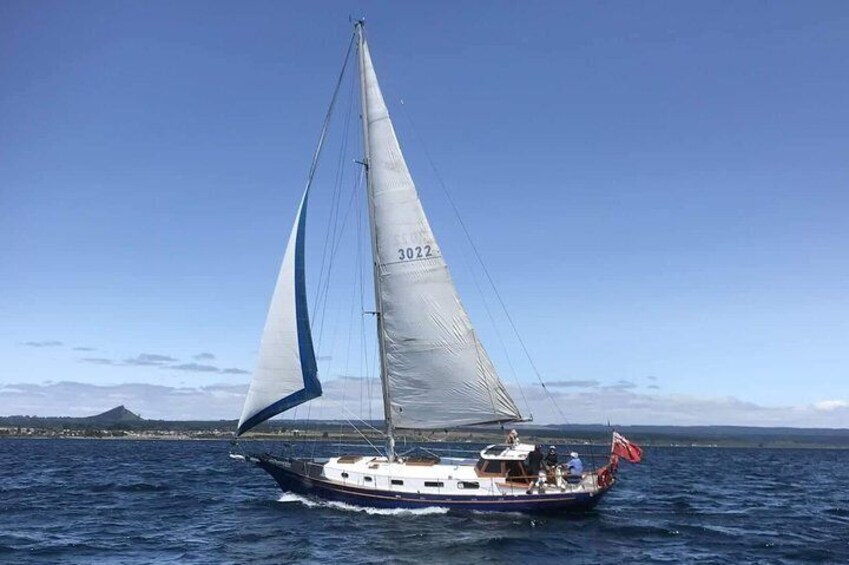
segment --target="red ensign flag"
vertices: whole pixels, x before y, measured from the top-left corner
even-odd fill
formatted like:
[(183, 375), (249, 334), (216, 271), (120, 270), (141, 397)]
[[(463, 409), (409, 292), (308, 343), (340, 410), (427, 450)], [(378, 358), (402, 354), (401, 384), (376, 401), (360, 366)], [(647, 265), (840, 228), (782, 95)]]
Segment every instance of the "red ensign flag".
[(613, 435), (612, 453), (633, 463), (637, 463), (641, 461), (643, 453), (643, 450), (637, 445), (631, 442), (614, 430)]

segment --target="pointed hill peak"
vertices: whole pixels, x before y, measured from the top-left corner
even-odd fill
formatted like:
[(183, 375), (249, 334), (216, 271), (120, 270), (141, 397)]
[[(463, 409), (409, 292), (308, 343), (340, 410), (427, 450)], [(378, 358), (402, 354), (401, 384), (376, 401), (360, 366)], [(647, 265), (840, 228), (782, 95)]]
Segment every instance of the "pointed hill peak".
[(143, 418), (127, 409), (124, 405), (121, 405), (102, 413), (84, 419), (92, 423), (105, 424), (110, 424), (134, 422), (139, 422), (143, 421)]

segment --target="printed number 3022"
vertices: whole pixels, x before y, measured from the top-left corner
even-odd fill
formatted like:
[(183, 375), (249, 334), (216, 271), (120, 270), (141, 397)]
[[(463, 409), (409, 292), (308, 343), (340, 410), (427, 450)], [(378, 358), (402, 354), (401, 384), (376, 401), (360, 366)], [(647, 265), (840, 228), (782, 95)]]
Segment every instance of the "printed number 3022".
[(407, 260), (418, 259), (432, 256), (432, 249), (430, 245), (424, 245), (426, 246), (421, 246), (398, 249), (399, 256), (399, 260)]

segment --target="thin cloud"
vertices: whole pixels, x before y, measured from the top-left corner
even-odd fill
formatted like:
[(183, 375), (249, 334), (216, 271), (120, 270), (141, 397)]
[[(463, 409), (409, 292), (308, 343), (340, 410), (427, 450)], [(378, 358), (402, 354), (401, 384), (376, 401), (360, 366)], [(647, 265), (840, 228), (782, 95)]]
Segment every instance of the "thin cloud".
[(43, 395), (46, 393), (31, 390), (25, 387), (28, 385), (0, 385), (0, 396), (7, 395), (28, 395), (26, 394), (35, 395)]
[(363, 381), (368, 380), (373, 377), (349, 374), (340, 374), (333, 377), (336, 380), (342, 380)]
[(141, 354), (135, 357), (126, 359), (122, 361), (118, 360), (101, 357), (87, 357), (79, 359), (80, 362), (99, 365), (120, 366), (126, 367), (131, 366), (144, 366), (165, 367), (167, 362), (177, 360), (168, 356), (155, 354)]
[(824, 400), (826, 401), (821, 401), (814, 404), (814, 408), (821, 411), (832, 411), (849, 407), (849, 401), (843, 400)]
[(72, 349), (73, 351), (86, 352), (91, 352), (96, 351), (96, 349), (92, 347), (81, 347), (77, 346), (79, 347), (73, 347)]
[(187, 363), (187, 364), (163, 366), (160, 368), (165, 369), (171, 369), (190, 372), (217, 373), (221, 370), (219, 368), (211, 365), (209, 365), (195, 363)]
[(659, 390), (661, 387), (657, 385), (656, 385), (650, 385), (647, 387), (648, 389)]
[[(167, 355), (143, 353), (136, 356), (122, 360), (118, 360), (101, 357), (87, 357), (79, 359), (80, 362), (98, 365), (125, 367), (152, 367), (165, 370), (172, 369), (177, 371), (201, 373), (216, 373), (233, 375), (250, 374), (245, 370), (233, 367), (223, 369), (214, 365), (194, 362), (188, 363), (178, 363), (178, 359)], [(215, 357), (210, 353), (202, 353), (194, 356), (196, 358), (203, 356)]]
[(556, 381), (546, 381), (545, 385), (549, 387), (562, 388), (590, 388), (597, 387), (600, 385), (599, 381), (593, 380), (560, 380)]
[(44, 347), (58, 347), (64, 345), (63, 341), (49, 340), (43, 341), (30, 341), (22, 343), (24, 346), (41, 348)]
[(186, 364), (162, 366), (161, 369), (171, 369), (188, 372), (209, 373), (215, 373), (236, 375), (249, 374), (249, 371), (238, 368), (228, 368), (222, 369), (216, 366), (206, 364), (192, 363), (186, 363)]
[(204, 353), (200, 353), (193, 356), (193, 359), (201, 361), (215, 360), (215, 355), (211, 353), (207, 352), (202, 352)]
[(620, 380), (613, 384), (603, 387), (604, 389), (613, 390), (628, 390), (632, 389), (637, 388), (637, 384), (631, 381), (624, 380)]
[(81, 362), (100, 365), (109, 365), (113, 366), (116, 365), (115, 361), (111, 359), (105, 358), (89, 357), (91, 358), (84, 358), (80, 359)]
[(166, 355), (142, 353), (135, 357), (126, 359), (122, 362), (126, 365), (141, 366), (158, 366), (179, 361), (178, 359)]

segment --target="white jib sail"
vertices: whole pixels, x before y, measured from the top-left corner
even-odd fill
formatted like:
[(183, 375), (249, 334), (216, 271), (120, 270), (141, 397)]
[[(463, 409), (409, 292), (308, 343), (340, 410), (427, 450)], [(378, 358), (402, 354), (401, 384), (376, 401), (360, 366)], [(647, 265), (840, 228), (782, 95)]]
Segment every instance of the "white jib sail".
[(309, 322), (305, 288), (304, 239), (308, 188), (303, 195), (289, 239), (267, 317), (260, 349), (259, 362), (254, 374), (238, 426), (237, 435), (288, 409), (321, 395), (321, 387), (317, 377), (317, 369)]
[(361, 60), (366, 93), (366, 117), (368, 121), (369, 171), (377, 245), (377, 253), (387, 375), (393, 424), (401, 428), (439, 428), (522, 419), (519, 410), (501, 382), (462, 305), (418, 197), (416, 189), (405, 162), (376, 77), (367, 45), (363, 42)]

